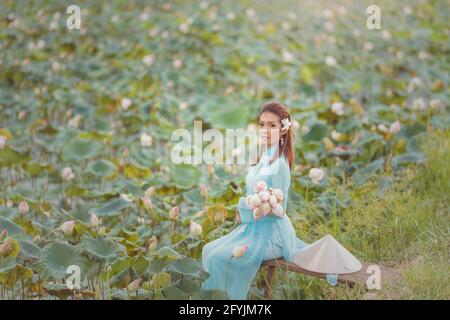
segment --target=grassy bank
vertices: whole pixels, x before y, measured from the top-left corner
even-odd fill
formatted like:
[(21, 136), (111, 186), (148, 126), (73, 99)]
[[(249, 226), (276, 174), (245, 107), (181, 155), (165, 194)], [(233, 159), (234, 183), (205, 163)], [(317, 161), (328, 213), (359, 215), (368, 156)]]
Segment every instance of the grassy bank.
[[(421, 137), (421, 148), (428, 159), (425, 165), (405, 168), (404, 172), (383, 193), (376, 182), (380, 177), (375, 177), (372, 182), (361, 188), (333, 184), (332, 188), (339, 194), (349, 192), (352, 200), (351, 205), (328, 222), (317, 219), (317, 207), (311, 205), (303, 212), (304, 220), (294, 223), (298, 236), (311, 242), (327, 234), (331, 234), (361, 260), (376, 262), (391, 266), (401, 273), (402, 279), (394, 283), (384, 284), (380, 290), (368, 290), (361, 286), (349, 287), (342, 285), (331, 287), (323, 280), (291, 273), (278, 273), (273, 299), (430, 299), (449, 299), (450, 294), (449, 235), (450, 221), (449, 217), (450, 171), (450, 131), (435, 131)], [(259, 294), (256, 289), (253, 294)]]

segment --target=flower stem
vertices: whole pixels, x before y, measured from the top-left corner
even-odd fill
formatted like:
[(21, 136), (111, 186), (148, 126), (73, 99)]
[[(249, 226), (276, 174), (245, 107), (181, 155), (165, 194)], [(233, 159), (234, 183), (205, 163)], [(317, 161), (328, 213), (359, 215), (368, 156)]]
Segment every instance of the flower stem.
[(227, 291), (228, 279), (229, 271), (231, 268), (231, 261), (233, 257), (234, 256), (230, 256), (230, 257), (227, 264), (227, 270), (225, 280), (225, 292)]

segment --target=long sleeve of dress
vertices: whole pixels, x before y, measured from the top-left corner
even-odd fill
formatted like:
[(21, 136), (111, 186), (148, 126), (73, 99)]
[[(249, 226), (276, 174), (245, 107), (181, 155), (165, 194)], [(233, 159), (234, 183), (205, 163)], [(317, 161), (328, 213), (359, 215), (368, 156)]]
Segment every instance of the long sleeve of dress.
[(277, 170), (273, 176), (272, 185), (270, 185), (274, 188), (279, 188), (283, 193), (283, 207), (285, 214), (282, 218), (277, 219), (275, 223), (276, 223), (281, 238), (283, 243), (283, 258), (289, 262), (293, 262), (293, 258), (297, 250), (301, 250), (306, 244), (305, 242), (298, 238), (296, 236), (295, 230), (287, 214), (288, 210), (287, 205), (289, 188), (291, 180), (290, 170), (287, 161), (284, 159), (280, 159)]

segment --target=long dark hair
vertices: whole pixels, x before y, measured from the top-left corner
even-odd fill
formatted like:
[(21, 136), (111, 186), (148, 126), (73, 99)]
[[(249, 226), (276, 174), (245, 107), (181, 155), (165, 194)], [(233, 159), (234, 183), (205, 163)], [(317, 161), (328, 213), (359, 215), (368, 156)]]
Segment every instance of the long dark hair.
[[(282, 136), (284, 141), (282, 145), (280, 139), (278, 151), (275, 155), (271, 162), (277, 159), (280, 155), (284, 155), (288, 163), (291, 171), (293, 168), (295, 160), (295, 156), (293, 146), (293, 134), (290, 126), (286, 134)], [(282, 119), (287, 119), (291, 122), (291, 117), (286, 107), (278, 102), (270, 102), (263, 105), (259, 113), (259, 117), (265, 112), (270, 112), (277, 115), (280, 119), (280, 124)], [(256, 162), (259, 162), (261, 155), (260, 153)]]

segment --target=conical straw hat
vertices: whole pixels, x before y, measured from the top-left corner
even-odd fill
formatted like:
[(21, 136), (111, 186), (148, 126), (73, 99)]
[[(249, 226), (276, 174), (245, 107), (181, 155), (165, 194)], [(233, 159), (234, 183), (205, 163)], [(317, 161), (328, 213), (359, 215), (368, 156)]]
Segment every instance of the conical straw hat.
[(303, 248), (294, 258), (294, 263), (304, 269), (314, 272), (326, 274), (345, 274), (357, 272), (362, 268), (362, 264), (346, 249), (330, 235), (327, 235), (322, 238)]

